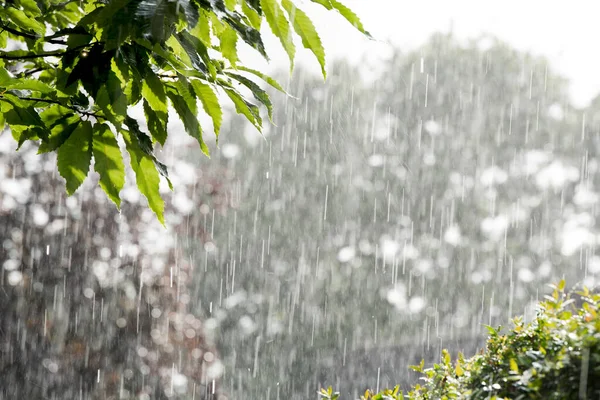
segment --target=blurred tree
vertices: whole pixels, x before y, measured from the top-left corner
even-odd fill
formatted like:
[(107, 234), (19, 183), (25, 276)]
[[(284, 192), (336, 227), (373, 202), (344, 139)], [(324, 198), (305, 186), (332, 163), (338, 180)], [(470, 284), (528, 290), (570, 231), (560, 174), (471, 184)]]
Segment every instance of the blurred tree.
[(380, 380), (381, 387), (416, 378), (405, 368), (425, 356), (434, 362), (442, 347), (474, 353), (485, 335), (482, 324), (500, 324), (530, 308), (543, 293), (544, 285), (564, 277), (573, 282), (592, 277), (596, 231), (590, 206), (577, 197), (582, 189), (580, 170), (585, 143), (581, 142), (581, 113), (569, 105), (566, 80), (553, 73), (546, 60), (516, 51), (490, 37), (461, 44), (452, 36), (438, 34), (422, 47), (409, 53), (396, 53), (367, 84), (357, 79), (365, 69), (336, 64), (326, 84), (298, 71), (286, 89), (299, 100), (276, 98), (274, 120), (278, 127), (266, 130), (267, 140), (256, 140), (235, 120), (229, 130), (245, 133), (229, 137), (214, 161), (234, 170), (236, 208), (213, 221), (215, 249), (189, 248), (192, 258), (206, 265), (198, 278), (198, 297), (205, 306), (212, 304), (210, 321), (221, 327), (219, 344), (228, 368), (223, 382), (230, 392), (255, 397), (280, 394), (297, 399), (309, 398), (321, 384), (332, 384), (346, 393), (355, 394)]
[[(270, 119), (273, 109), (268, 95), (252, 78), (258, 77), (281, 91), (280, 85), (271, 78), (238, 62), (237, 41), (244, 41), (268, 60), (260, 31), (264, 19), (288, 53), (292, 68), (295, 54), (293, 31), (299, 36), (303, 46), (315, 54), (325, 77), (325, 50), (310, 18), (290, 0), (232, 0), (204, 1), (123, 0), (68, 2), (56, 0), (5, 0), (0, 3), (0, 48), (13, 50), (0, 50), (0, 131), (7, 123), (19, 147), (28, 140), (40, 142), (40, 153), (57, 151), (58, 170), (66, 182), (67, 194), (74, 193), (88, 174), (92, 158), (95, 170), (101, 175), (100, 185), (111, 201), (120, 206), (120, 192), (124, 184), (124, 165), (117, 139), (125, 142), (138, 187), (159, 219), (163, 223), (164, 202), (159, 193), (159, 173), (170, 183), (165, 165), (158, 161), (154, 152), (155, 143), (164, 144), (167, 138), (168, 107), (174, 108), (189, 134), (197, 140), (205, 155), (209, 153), (198, 118), (198, 100), (212, 120), (215, 134), (219, 133), (222, 122), (222, 112), (217, 92), (227, 95), (235, 105), (236, 111), (246, 117), (259, 131), (263, 128), (260, 110), (239, 89), (249, 90), (256, 101), (266, 107)], [(336, 0), (310, 0), (330, 10), (336, 10), (357, 29), (368, 35), (356, 14)], [(148, 132), (143, 131), (130, 113), (132, 106), (142, 105)]]
[[(123, 191), (125, 201), (120, 213), (112, 207), (94, 181), (83, 186), (76, 196), (66, 197), (55, 171), (56, 159), (50, 155), (36, 155), (35, 147), (26, 142), (18, 154), (11, 147), (11, 137), (0, 137), (0, 380), (0, 399), (190, 399), (224, 399), (219, 383), (223, 367), (203, 315), (192, 312), (190, 284), (195, 268), (183, 257), (177, 238), (185, 236), (196, 243), (203, 243), (210, 237), (201, 224), (202, 214), (185, 217), (181, 213), (192, 205), (221, 212), (226, 205), (224, 190), (217, 185), (223, 178), (203, 175), (182, 161), (175, 162), (172, 178), (178, 191), (176, 196), (165, 196), (168, 201), (164, 218), (172, 229), (167, 235), (143, 204), (134, 186), (128, 184)], [(195, 190), (207, 186), (210, 190)]]

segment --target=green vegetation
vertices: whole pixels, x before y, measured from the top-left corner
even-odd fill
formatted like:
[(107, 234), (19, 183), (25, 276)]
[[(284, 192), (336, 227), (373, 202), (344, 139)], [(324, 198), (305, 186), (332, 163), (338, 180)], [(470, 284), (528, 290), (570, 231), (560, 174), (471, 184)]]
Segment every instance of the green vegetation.
[[(514, 320), (514, 328), (505, 334), (501, 334), (501, 328), (488, 327), (489, 335), (485, 351), (467, 359), (461, 355), (453, 362), (449, 353), (443, 350), (442, 361), (431, 368), (424, 368), (424, 362), (411, 368), (423, 374), (423, 383), (415, 386), (405, 394), (398, 386), (375, 394), (368, 391), (362, 396), (362, 400), (383, 400), (410, 399), (414, 400), (467, 398), (472, 399), (576, 399), (598, 398), (600, 393), (600, 296), (585, 288), (574, 296), (564, 292), (565, 282), (561, 281), (539, 306), (538, 312), (533, 321), (526, 323), (521, 317)], [(321, 389), (320, 396), (325, 399), (339, 399), (339, 395), (330, 389)]]
[[(258, 78), (282, 92), (282, 88), (275, 80), (239, 62), (237, 42), (245, 42), (268, 60), (260, 29), (264, 19), (285, 48), (293, 68), (295, 49), (293, 31), (316, 57), (325, 77), (325, 50), (310, 18), (290, 0), (190, 0), (111, 0), (107, 1), (3, 0), (0, 5), (0, 131), (8, 125), (19, 148), (27, 141), (39, 142), (39, 153), (58, 152), (58, 171), (66, 181), (67, 194), (74, 193), (88, 174), (93, 158), (95, 171), (100, 174), (100, 185), (109, 198), (120, 208), (119, 194), (124, 185), (124, 162), (118, 143), (119, 136), (124, 140), (139, 189), (160, 221), (164, 224), (164, 202), (159, 193), (160, 174), (170, 183), (166, 166), (155, 156), (155, 145), (164, 145), (167, 138), (168, 109), (172, 106), (183, 123), (188, 134), (197, 140), (203, 152), (209, 154), (198, 119), (198, 102), (211, 118), (215, 135), (219, 134), (223, 117), (218, 94), (230, 99), (238, 112), (260, 131), (263, 123), (258, 103), (265, 107), (271, 119), (272, 105), (269, 96), (254, 79)], [(337, 11), (360, 31), (368, 35), (356, 14), (336, 0), (311, 0), (327, 9)], [(131, 112), (136, 104), (143, 108), (147, 130), (142, 128)], [(255, 99), (251, 102), (245, 92)]]

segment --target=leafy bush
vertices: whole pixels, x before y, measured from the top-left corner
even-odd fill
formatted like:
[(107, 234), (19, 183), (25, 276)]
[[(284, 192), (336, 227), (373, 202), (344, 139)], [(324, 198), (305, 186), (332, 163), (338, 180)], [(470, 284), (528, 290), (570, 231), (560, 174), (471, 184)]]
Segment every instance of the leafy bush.
[[(488, 327), (489, 336), (485, 350), (466, 360), (461, 354), (454, 363), (446, 350), (442, 355), (442, 361), (431, 368), (424, 368), (424, 362), (411, 368), (423, 374), (423, 384), (416, 385), (406, 393), (398, 387), (373, 394), (367, 390), (360, 400), (425, 399), (452, 399), (461, 398), (484, 399), (574, 399), (598, 398), (600, 394), (600, 319), (599, 315), (600, 295), (591, 292), (586, 288), (574, 294), (564, 292), (565, 282), (561, 281), (539, 306), (535, 319), (527, 324), (521, 317), (514, 319), (514, 328), (506, 334), (501, 334), (501, 328)], [(339, 394), (330, 389), (321, 389), (320, 396), (324, 399), (339, 399)]]

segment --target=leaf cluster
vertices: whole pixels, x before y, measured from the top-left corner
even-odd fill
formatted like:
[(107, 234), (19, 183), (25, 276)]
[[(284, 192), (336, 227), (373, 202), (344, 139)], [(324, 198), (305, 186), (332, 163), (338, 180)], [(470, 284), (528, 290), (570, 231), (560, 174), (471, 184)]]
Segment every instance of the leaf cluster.
[[(540, 303), (536, 318), (528, 324), (520, 318), (514, 319), (514, 327), (503, 335), (500, 328), (488, 327), (489, 336), (485, 350), (467, 360), (461, 353), (453, 363), (450, 354), (444, 349), (440, 362), (426, 369), (424, 363), (410, 368), (423, 374), (423, 383), (416, 385), (407, 392), (400, 391), (398, 386), (375, 394), (367, 390), (360, 400), (409, 399), (414, 400), (437, 399), (552, 399), (597, 398), (600, 394), (600, 295), (591, 292), (586, 288), (576, 293), (566, 293), (564, 280), (554, 287), (553, 293)], [(337, 399), (336, 394), (330, 390), (321, 389), (320, 398)]]
[[(310, 18), (291, 0), (92, 0), (78, 1), (46, 0), (1, 0), (0, 5), (0, 65), (0, 131), (7, 125), (19, 147), (26, 141), (38, 141), (40, 153), (57, 151), (59, 172), (66, 181), (67, 193), (72, 194), (87, 176), (93, 159), (94, 168), (100, 175), (100, 186), (119, 208), (125, 168), (119, 143), (125, 144), (138, 187), (162, 223), (164, 203), (158, 191), (161, 174), (170, 183), (166, 166), (157, 159), (154, 149), (167, 140), (168, 109), (174, 109), (189, 135), (193, 137), (208, 157), (209, 153), (198, 118), (200, 106), (210, 117), (217, 138), (223, 121), (221, 97), (230, 99), (238, 112), (260, 131), (263, 125), (260, 106), (272, 117), (272, 101), (258, 82), (263, 81), (283, 93), (283, 88), (272, 78), (240, 63), (237, 49), (238, 41), (243, 41), (269, 60), (260, 31), (264, 19), (288, 53), (292, 67), (295, 54), (294, 32), (315, 55), (325, 75), (325, 53), (319, 36)], [(357, 16), (337, 0), (311, 0), (327, 9), (337, 11), (360, 31), (368, 35)], [(145, 118), (145, 129), (130, 115), (132, 106), (140, 105)]]

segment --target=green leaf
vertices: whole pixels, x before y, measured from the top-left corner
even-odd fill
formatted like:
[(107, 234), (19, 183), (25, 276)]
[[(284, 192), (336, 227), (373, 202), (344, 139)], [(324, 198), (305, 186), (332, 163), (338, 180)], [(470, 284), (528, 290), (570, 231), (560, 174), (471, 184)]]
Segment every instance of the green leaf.
[(50, 152), (55, 150), (62, 146), (64, 143), (78, 126), (81, 121), (80, 117), (72, 113), (60, 117), (49, 126), (50, 133), (46, 139), (43, 139), (38, 149), (39, 154)]
[(289, 24), (277, 0), (261, 0), (260, 2), (266, 19), (273, 33), (278, 37), (289, 57), (291, 70), (293, 69), (295, 53), (295, 46), (293, 42)]
[(246, 72), (250, 73), (260, 78), (270, 85), (271, 86), (281, 92), (285, 94), (288, 94), (283, 88), (276, 80), (269, 76), (257, 70), (253, 69), (243, 66), (238, 66), (237, 69)]
[(336, 0), (329, 0), (333, 8), (337, 10), (346, 20), (362, 33), (371, 38), (371, 34), (365, 30), (358, 16), (349, 8), (343, 4)]
[(288, 13), (294, 29), (301, 39), (304, 47), (312, 51), (321, 66), (323, 77), (326, 78), (325, 59), (325, 52), (320, 38), (312, 22), (306, 13), (296, 7), (291, 0), (282, 0), (282, 6)]
[(228, 73), (228, 75), (235, 79), (251, 90), (256, 100), (263, 104), (267, 109), (268, 115), (272, 123), (273, 106), (269, 96), (263, 89), (251, 80), (238, 74)]
[(183, 123), (188, 134), (197, 140), (204, 154), (209, 155), (209, 150), (202, 137), (202, 133), (196, 112), (191, 109), (188, 102), (185, 98), (181, 96), (179, 92), (172, 88), (168, 88), (167, 94), (173, 106)]
[(210, 85), (204, 83), (198, 80), (192, 80), (191, 83), (197, 96), (199, 97), (205, 111), (211, 118), (213, 122), (215, 134), (218, 138), (222, 122), (222, 110), (215, 92)]
[(224, 0), (224, 3), (228, 10), (229, 9), (230, 11), (234, 11), (236, 6), (237, 0)]
[(119, 194), (125, 183), (125, 173), (123, 159), (119, 146), (114, 134), (106, 124), (98, 124), (94, 126), (93, 145), (92, 147), (94, 159), (94, 169), (100, 176), (99, 184), (110, 200), (114, 202), (119, 209), (121, 201)]
[(261, 17), (255, 9), (250, 7), (247, 3), (246, 1), (242, 1), (242, 11), (244, 14), (248, 19), (250, 23), (255, 29), (260, 30), (262, 21)]
[(244, 115), (259, 131), (262, 131), (262, 120), (257, 106), (244, 100), (244, 99), (237, 91), (228, 88), (224, 88), (225, 92), (230, 98), (234, 104), (236, 109), (236, 113)]
[(236, 65), (238, 60), (237, 49), (237, 42), (238, 36), (235, 30), (229, 26), (226, 26), (220, 37), (220, 47), (222, 55), (230, 62), (232, 66)]
[(50, 93), (55, 91), (54, 89), (42, 82), (38, 80), (28, 79), (13, 79), (12, 81), (5, 84), (0, 84), (8, 90), (29, 90), (38, 92), (43, 93)]
[(136, 183), (138, 188), (148, 201), (149, 206), (156, 215), (160, 223), (164, 226), (164, 202), (159, 193), (159, 184), (160, 180), (158, 172), (154, 162), (152, 158), (142, 150), (138, 142), (128, 130), (123, 129), (121, 132), (125, 141), (127, 150), (130, 156), (130, 163), (136, 177)]
[(25, 10), (27, 14), (32, 17), (36, 17), (41, 15), (41, 11), (38, 6), (34, 0), (18, 0), (17, 3), (18, 4)]
[(194, 28), (190, 31), (191, 35), (198, 38), (203, 42), (205, 46), (210, 46), (211, 44), (210, 28), (209, 19), (209, 15), (206, 11), (201, 9), (199, 13), (199, 18), (198, 22)]
[(188, 40), (188, 35), (178, 34), (175, 36), (176, 40), (169, 40), (168, 42), (174, 49), (176, 53), (182, 61), (195, 69), (204, 73), (208, 72), (206, 65), (205, 66), (200, 56), (197, 51), (196, 46)]
[(12, 22), (19, 27), (27, 31), (32, 31), (39, 35), (44, 35), (45, 31), (45, 26), (40, 22), (34, 19), (27, 16), (24, 11), (11, 7), (7, 7), (2, 11), (8, 16), (8, 20)]
[(155, 111), (161, 113), (168, 113), (167, 102), (167, 97), (165, 91), (164, 85), (160, 80), (152, 71), (146, 74), (146, 78), (143, 82), (142, 87), (142, 94), (143, 98), (147, 101), (150, 107)]
[(158, 141), (163, 146), (168, 136), (167, 129), (168, 113), (164, 113), (153, 110), (146, 100), (144, 98), (143, 105), (144, 112), (146, 119), (148, 129), (154, 140)]
[(92, 124), (88, 121), (82, 121), (74, 131), (58, 149), (57, 164), (60, 175), (66, 180), (66, 187), (68, 195), (72, 195), (83, 182), (88, 175), (92, 152)]

